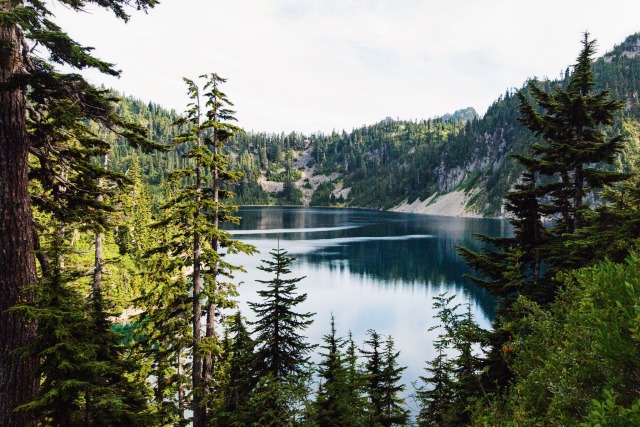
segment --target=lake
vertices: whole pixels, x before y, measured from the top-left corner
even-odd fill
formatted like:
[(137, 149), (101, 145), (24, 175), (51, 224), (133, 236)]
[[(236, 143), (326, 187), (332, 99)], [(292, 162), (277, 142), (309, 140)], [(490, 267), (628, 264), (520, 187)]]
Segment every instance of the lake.
[[(481, 247), (472, 234), (478, 233), (496, 236), (509, 234), (510, 227), (507, 221), (491, 219), (445, 217), (350, 209), (270, 207), (242, 207), (238, 213), (242, 218), (240, 225), (231, 229), (236, 238), (256, 246), (261, 253), (254, 256), (234, 256), (231, 260), (246, 267), (247, 273), (238, 273), (236, 280), (241, 281), (239, 303), (242, 313), (250, 320), (254, 319), (246, 301), (260, 301), (256, 292), (262, 285), (255, 279), (270, 280), (269, 275), (256, 269), (263, 259), (269, 259), (269, 251), (279, 246), (296, 258), (291, 268), (293, 277), (307, 276), (298, 285), (299, 293), (308, 293), (308, 298), (296, 311), (315, 313), (314, 323), (306, 332), (310, 342), (318, 344), (329, 329), (331, 313), (335, 318), (338, 334), (345, 337), (351, 330), (357, 345), (361, 345), (369, 328), (394, 338), (401, 366), (407, 366), (403, 379), (407, 387), (406, 396), (414, 392), (411, 384), (424, 374), (425, 363), (434, 357), (432, 342), (438, 332), (427, 330), (436, 323), (432, 306), (433, 297), (443, 293), (456, 296), (454, 302), (462, 304), (470, 303), (475, 318), (482, 327), (489, 328), (495, 300), (484, 290), (468, 282), (462, 275), (471, 272), (455, 250), (458, 245), (477, 250)], [(415, 403), (407, 398), (407, 405), (415, 412)]]

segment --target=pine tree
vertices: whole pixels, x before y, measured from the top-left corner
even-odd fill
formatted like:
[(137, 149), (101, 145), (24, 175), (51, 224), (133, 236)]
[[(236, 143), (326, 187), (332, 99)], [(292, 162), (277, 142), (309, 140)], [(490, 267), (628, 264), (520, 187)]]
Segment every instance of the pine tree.
[(231, 319), (228, 328), (228, 344), (225, 349), (224, 356), (227, 362), (227, 374), (224, 382), (220, 388), (219, 396), (220, 404), (212, 410), (213, 426), (238, 426), (250, 425), (251, 421), (248, 409), (251, 396), (256, 383), (256, 376), (254, 366), (254, 342), (249, 333), (239, 310)]
[[(91, 108), (106, 98), (104, 94), (90, 98), (87, 104), (76, 102), (83, 99), (89, 85), (77, 74), (60, 75), (47, 63), (36, 56), (30, 48), (37, 44), (48, 51), (52, 62), (68, 65), (76, 69), (91, 68), (113, 75), (119, 74), (112, 65), (91, 56), (89, 49), (75, 42), (54, 23), (51, 15), (43, 2), (26, 0), (4, 1), (0, 10), (2, 25), (0, 41), (3, 47), (0, 57), (0, 133), (0, 217), (4, 218), (0, 231), (0, 334), (4, 337), (0, 349), (0, 424), (6, 427), (35, 425), (24, 418), (24, 414), (14, 411), (16, 407), (29, 401), (35, 394), (38, 386), (36, 360), (32, 358), (20, 359), (15, 351), (37, 339), (35, 323), (25, 320), (20, 312), (8, 310), (18, 302), (35, 301), (35, 293), (28, 290), (37, 282), (34, 252), (39, 246), (34, 228), (28, 184), (30, 168), (28, 155), (46, 150), (46, 142), (39, 138), (39, 133), (27, 130), (34, 123), (41, 125), (48, 123), (49, 106), (42, 100), (49, 100), (54, 110), (64, 100), (74, 100), (78, 105), (67, 114), (77, 123), (86, 119), (110, 124), (113, 129), (119, 128), (134, 140), (139, 136), (138, 128), (126, 124), (114, 114), (112, 107), (100, 110)], [(129, 20), (124, 7), (132, 2), (122, 0), (95, 1), (89, 1), (112, 11), (119, 19)], [(87, 2), (64, 0), (60, 3), (80, 12)], [(155, 6), (156, 0), (138, 0), (134, 3), (140, 10)], [(47, 175), (51, 181), (61, 178), (50, 171)], [(42, 109), (32, 108), (35, 104), (46, 107)]]
[(399, 396), (399, 393), (403, 392), (406, 387), (402, 383), (402, 373), (407, 367), (399, 367), (397, 362), (400, 352), (395, 350), (393, 338), (389, 336), (385, 343), (382, 376), (382, 405), (383, 411), (381, 415), (380, 424), (386, 427), (397, 425), (407, 425), (409, 411), (404, 406), (404, 399)]
[(393, 340), (389, 338), (383, 343), (382, 338), (375, 330), (368, 330), (368, 338), (364, 343), (370, 348), (361, 350), (366, 359), (365, 365), (366, 381), (365, 389), (369, 398), (368, 419), (368, 425), (382, 426), (405, 425), (408, 420), (408, 411), (402, 407), (404, 400), (397, 395), (404, 390), (404, 385), (398, 384), (401, 379), (401, 372), (407, 368), (397, 366), (397, 358), (400, 352), (395, 352)]
[(313, 313), (299, 313), (295, 311), (296, 307), (307, 299), (307, 294), (296, 295), (297, 283), (304, 278), (285, 278), (291, 272), (289, 268), (294, 259), (288, 256), (284, 249), (275, 249), (270, 252), (273, 260), (263, 260), (263, 264), (259, 269), (275, 276), (270, 280), (258, 280), (267, 285), (267, 289), (257, 291), (264, 301), (248, 303), (256, 316), (256, 321), (252, 322), (256, 345), (256, 373), (259, 381), (254, 396), (254, 414), (262, 420), (260, 425), (284, 425), (290, 422), (293, 415), (293, 405), (305, 392), (305, 383), (308, 372), (309, 353), (314, 347), (306, 342), (302, 333), (312, 322)]
[[(542, 175), (548, 177), (549, 182), (540, 186), (540, 196), (546, 196), (551, 200), (540, 207), (542, 214), (557, 218), (555, 225), (550, 228), (544, 247), (547, 257), (545, 261), (551, 265), (551, 275), (559, 269), (581, 267), (585, 261), (571, 257), (564, 247), (565, 234), (571, 234), (585, 226), (585, 215), (591, 208), (584, 204), (586, 195), (625, 178), (625, 174), (603, 170), (602, 165), (612, 165), (622, 147), (622, 135), (608, 137), (604, 128), (613, 124), (617, 113), (622, 107), (622, 102), (611, 98), (609, 91), (593, 92), (595, 84), (592, 66), (596, 40), (589, 40), (589, 33), (584, 33), (583, 46), (566, 89), (555, 89), (553, 93), (546, 93), (531, 82), (528, 89), (535, 102), (544, 112), (540, 112), (519, 92), (521, 119), (530, 131), (541, 138), (542, 142), (532, 146), (534, 156), (526, 159)], [(555, 289), (551, 289), (547, 297), (553, 297)]]
[[(491, 346), (484, 384), (490, 390), (507, 386), (512, 376), (502, 350), (512, 335), (518, 332), (508, 329), (522, 315), (512, 309), (514, 302), (523, 296), (542, 304), (548, 304), (555, 298), (558, 282), (553, 279), (558, 271), (582, 266), (592, 258), (592, 254), (569, 247), (565, 242), (587, 225), (587, 219), (592, 217), (590, 206), (583, 204), (587, 195), (621, 179), (626, 175), (603, 169), (603, 165), (612, 164), (621, 148), (622, 136), (607, 137), (604, 128), (612, 123), (622, 103), (610, 98), (609, 92), (592, 93), (595, 85), (591, 67), (595, 44), (585, 33), (582, 49), (566, 88), (556, 88), (549, 94), (532, 82), (526, 87), (535, 104), (530, 101), (524, 91), (519, 92), (521, 121), (541, 141), (531, 145), (531, 154), (514, 156), (525, 169), (522, 179), (507, 196), (506, 208), (514, 229), (514, 237), (502, 238), (478, 236), (480, 240), (493, 246), (476, 253), (464, 248), (459, 248), (460, 255), (480, 275), (468, 277), (499, 299), (497, 313), (489, 339)], [(545, 228), (541, 220), (542, 216), (556, 219), (553, 226)]]
[(342, 350), (346, 343), (336, 335), (335, 320), (332, 315), (329, 334), (323, 336), (324, 346), (320, 346), (327, 352), (319, 355), (323, 358), (319, 363), (319, 371), (320, 383), (315, 403), (317, 422), (318, 427), (341, 426), (353, 426), (350, 409), (351, 401), (349, 394), (348, 373)]
[[(235, 307), (233, 298), (237, 295), (234, 284), (224, 279), (233, 279), (233, 272), (243, 268), (224, 261), (224, 254), (241, 252), (249, 254), (255, 251), (254, 247), (232, 239), (230, 233), (219, 228), (222, 222), (238, 222), (239, 218), (232, 216), (237, 207), (225, 204), (224, 200), (233, 194), (222, 185), (232, 186), (238, 179), (239, 174), (228, 169), (229, 160), (222, 151), (225, 142), (239, 129), (227, 122), (233, 119), (233, 111), (226, 108), (230, 103), (217, 86), (226, 80), (214, 74), (200, 76), (206, 80), (201, 89), (195, 81), (184, 78), (191, 101), (184, 115), (175, 123), (183, 132), (173, 139), (190, 161), (186, 168), (174, 171), (170, 176), (170, 185), (177, 187), (163, 208), (163, 219), (155, 226), (164, 227), (173, 232), (166, 244), (153, 251), (161, 258), (166, 254), (173, 260), (166, 265), (172, 270), (188, 267), (192, 268), (190, 288), (181, 290), (192, 295), (191, 319), (192, 397), (194, 427), (202, 427), (207, 423), (208, 397), (212, 388), (213, 359), (220, 356), (221, 347), (217, 341), (215, 325), (219, 309)], [(205, 326), (204, 337), (202, 329), (203, 322)], [(184, 258), (185, 253), (191, 254), (188, 258)], [(176, 296), (175, 301), (179, 303), (180, 297)]]

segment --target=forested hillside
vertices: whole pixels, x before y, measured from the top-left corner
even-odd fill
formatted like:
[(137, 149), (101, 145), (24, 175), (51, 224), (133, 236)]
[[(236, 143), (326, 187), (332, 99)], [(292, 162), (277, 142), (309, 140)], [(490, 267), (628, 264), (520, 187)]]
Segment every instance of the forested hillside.
[[(387, 118), (375, 124), (347, 131), (335, 131), (329, 134), (317, 133), (307, 135), (295, 132), (278, 134), (256, 133), (242, 133), (235, 136), (230, 146), (232, 168), (245, 174), (235, 190), (239, 204), (291, 204), (334, 205), (388, 209), (401, 203), (422, 200), (459, 190), (465, 192), (468, 211), (490, 216), (500, 215), (505, 194), (518, 180), (522, 170), (511, 157), (510, 153), (525, 153), (534, 139), (518, 120), (518, 101), (511, 87), (493, 103), (481, 118), (470, 108), (440, 117), (414, 121)], [(624, 170), (637, 155), (640, 124), (640, 102), (638, 98), (640, 82), (640, 34), (635, 34), (593, 63), (597, 90), (608, 89), (615, 98), (625, 101), (626, 107), (619, 115), (611, 132), (624, 134), (628, 141), (617, 167)], [(147, 127), (150, 139), (168, 144), (179, 130), (171, 125), (178, 115), (152, 103), (126, 98), (120, 103), (120, 112), (126, 117)], [(140, 156), (142, 173), (153, 194), (161, 194), (159, 186), (164, 176), (181, 167), (183, 160), (179, 151)], [(132, 150), (122, 143), (113, 147), (113, 166), (123, 173), (131, 163)], [(565, 86), (572, 73), (568, 67), (563, 77), (553, 80), (531, 78), (546, 91)]]

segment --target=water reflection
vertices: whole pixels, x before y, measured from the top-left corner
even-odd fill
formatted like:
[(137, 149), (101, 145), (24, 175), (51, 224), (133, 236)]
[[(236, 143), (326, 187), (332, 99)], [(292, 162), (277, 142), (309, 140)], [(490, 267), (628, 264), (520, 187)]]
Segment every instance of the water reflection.
[(279, 246), (298, 258), (291, 267), (293, 277), (307, 276), (299, 284), (300, 292), (308, 292), (308, 298), (299, 311), (316, 313), (313, 324), (306, 332), (311, 342), (320, 343), (322, 335), (328, 332), (330, 315), (334, 314), (339, 335), (344, 336), (351, 330), (357, 343), (362, 344), (368, 329), (374, 329), (384, 335), (392, 335), (400, 352), (399, 364), (409, 367), (402, 376), (408, 388), (406, 395), (412, 392), (411, 384), (422, 375), (425, 361), (434, 358), (432, 342), (438, 332), (427, 330), (435, 324), (432, 302), (433, 297), (445, 292), (456, 296), (454, 302), (462, 304), (470, 303), (475, 317), (482, 326), (488, 328), (493, 315), (494, 299), (487, 293), (462, 277), (470, 271), (455, 250), (458, 245), (477, 250), (481, 247), (472, 234), (479, 233), (495, 236), (508, 234), (511, 230), (505, 221), (478, 219), (439, 217), (360, 210), (347, 210), (312, 208), (246, 207), (240, 210), (241, 224), (232, 230), (238, 239), (255, 245), (261, 253), (257, 256), (232, 255), (229, 261), (243, 265), (248, 272), (238, 274), (235, 279), (241, 282), (239, 303), (243, 314), (253, 320), (247, 302), (258, 300), (257, 292), (262, 285), (255, 279), (266, 280), (271, 278), (257, 269), (270, 250)]
[[(468, 282), (463, 276), (470, 271), (456, 251), (457, 245), (479, 250), (481, 246), (472, 234), (504, 235), (510, 231), (506, 221), (428, 216), (361, 210), (347, 210), (312, 208), (246, 207), (241, 210), (242, 222), (233, 232), (238, 238), (252, 243), (267, 250), (273, 248), (279, 239), (283, 247), (302, 262), (329, 269), (340, 268), (346, 269), (353, 275), (371, 277), (382, 286), (430, 286), (437, 285), (449, 293), (466, 292), (480, 307), (484, 318), (493, 317), (494, 300), (486, 291)], [(267, 242), (273, 246), (265, 248)]]

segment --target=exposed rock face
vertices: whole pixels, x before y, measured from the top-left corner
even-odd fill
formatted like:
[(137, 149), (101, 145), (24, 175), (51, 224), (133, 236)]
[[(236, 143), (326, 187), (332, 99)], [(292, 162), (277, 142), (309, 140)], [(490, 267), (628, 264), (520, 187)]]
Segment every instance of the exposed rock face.
[(471, 161), (466, 163), (463, 167), (457, 166), (449, 169), (443, 162), (435, 172), (438, 177), (438, 190), (447, 193), (453, 191), (474, 173), (481, 171), (487, 171), (489, 168), (494, 171), (498, 170), (504, 160), (508, 147), (508, 143), (504, 134), (504, 129), (498, 129), (492, 134), (485, 134), (479, 137), (474, 149)]

